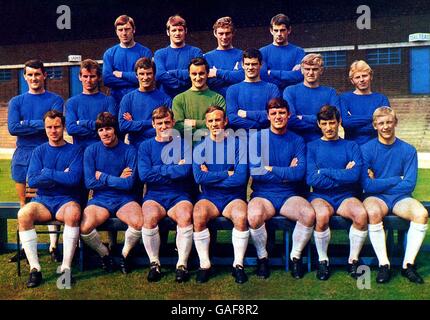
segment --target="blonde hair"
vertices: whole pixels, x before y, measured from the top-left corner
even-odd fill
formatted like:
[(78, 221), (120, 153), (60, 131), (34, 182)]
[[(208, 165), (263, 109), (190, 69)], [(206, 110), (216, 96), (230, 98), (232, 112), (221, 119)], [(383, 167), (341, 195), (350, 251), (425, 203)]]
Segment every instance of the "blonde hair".
[(363, 60), (356, 60), (351, 64), (349, 72), (349, 78), (352, 79), (355, 73), (360, 72), (367, 72), (371, 75), (373, 75), (373, 71), (371, 67)]
[(303, 64), (314, 65), (318, 65), (319, 67), (323, 67), (324, 63), (323, 58), (321, 54), (312, 53), (310, 54), (306, 54), (308, 55), (304, 56), (301, 62), (301, 66), (305, 65)]
[(396, 113), (391, 107), (387, 106), (381, 106), (374, 111), (373, 116), (373, 123), (375, 124), (377, 120), (377, 118), (383, 116), (391, 115), (394, 117), (396, 124), (398, 120)]
[(219, 28), (231, 28), (232, 33), (233, 32), (235, 31), (235, 27), (231, 17), (227, 16), (219, 18), (213, 25), (213, 30), (215, 31)]

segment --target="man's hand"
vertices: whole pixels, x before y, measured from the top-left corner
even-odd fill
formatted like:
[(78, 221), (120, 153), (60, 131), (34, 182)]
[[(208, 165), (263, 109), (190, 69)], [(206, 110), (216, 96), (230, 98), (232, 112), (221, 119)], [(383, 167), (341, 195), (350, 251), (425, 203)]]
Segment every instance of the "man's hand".
[(196, 125), (196, 120), (192, 119), (184, 119), (184, 126), (187, 127), (195, 127)]
[(238, 113), (238, 116), (242, 118), (246, 118), (247, 114), (245, 110), (239, 109), (237, 115)]
[(186, 159), (181, 159), (178, 163), (178, 165), (182, 165), (186, 163), (185, 160)]
[(67, 168), (63, 171), (65, 172), (69, 172), (69, 168)]
[(217, 74), (217, 69), (214, 65), (212, 68), (211, 67), (208, 74), (208, 78), (215, 78)]
[(265, 170), (270, 171), (268, 172), (272, 172), (273, 167), (271, 166), (264, 166)]
[(296, 167), (298, 164), (298, 159), (297, 158), (293, 158), (290, 164), (290, 167)]
[(123, 119), (127, 121), (131, 121), (133, 120), (132, 116), (129, 112), (125, 112), (124, 114), (123, 112)]
[(349, 161), (346, 167), (347, 171), (349, 169), (351, 169), (355, 166), (355, 162), (354, 161), (350, 161), (350, 163)]
[(95, 175), (96, 180), (99, 180), (102, 173), (103, 172), (97, 171), (96, 170)]
[(126, 167), (123, 171), (121, 175), (120, 174), (120, 178), (127, 178), (131, 176), (132, 176), (132, 169), (128, 167)]
[(118, 78), (122, 78), (122, 71), (113, 71), (113, 75)]
[(228, 175), (231, 176), (234, 174), (234, 171), (228, 171)]
[(370, 179), (374, 179), (375, 177), (374, 172), (370, 169), (368, 169), (367, 172)]
[(200, 167), (201, 171), (206, 172), (208, 172), (209, 171), (206, 165), (205, 164), (201, 164)]

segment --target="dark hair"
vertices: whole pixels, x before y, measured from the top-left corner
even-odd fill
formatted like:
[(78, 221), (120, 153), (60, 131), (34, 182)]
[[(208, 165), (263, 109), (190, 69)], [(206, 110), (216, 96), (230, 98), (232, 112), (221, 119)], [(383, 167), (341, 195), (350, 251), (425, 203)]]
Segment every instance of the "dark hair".
[(169, 107), (165, 106), (161, 106), (153, 110), (152, 115), (152, 119), (153, 123), (156, 119), (161, 119), (167, 117), (169, 114), (171, 118), (173, 120), (174, 120), (174, 116), (173, 112)]
[(117, 18), (116, 19), (114, 23), (115, 29), (119, 26), (126, 25), (124, 24), (130, 23), (131, 26), (134, 31), (135, 29), (135, 24), (133, 18), (130, 17), (126, 15), (122, 15)]
[(114, 128), (115, 134), (118, 135), (119, 130), (117, 117), (116, 117), (112, 114), (109, 112), (102, 112), (97, 115), (96, 124), (96, 130), (106, 127), (110, 127)]
[(282, 98), (278, 97), (279, 98), (273, 98), (269, 100), (266, 106), (266, 110), (268, 113), (270, 109), (277, 108), (283, 108), (287, 109), (288, 113), (290, 113), (290, 109), (287, 101)]
[(154, 75), (156, 74), (156, 66), (152, 59), (151, 59), (147, 57), (141, 57), (143, 58), (139, 58), (136, 62), (134, 68), (135, 73), (137, 74), (137, 71), (139, 68), (148, 69), (152, 68)]
[(26, 61), (24, 64), (24, 75), (26, 72), (26, 67), (32, 68), (35, 69), (41, 69), (41, 70), (44, 75), (46, 71), (45, 70), (44, 64), (41, 60), (37, 59), (33, 59)]
[(226, 119), (226, 113), (225, 109), (217, 105), (212, 105), (214, 106), (209, 106), (206, 111), (205, 114), (205, 116), (210, 113), (214, 112), (215, 111), (222, 111), (223, 113), (223, 118)]
[(280, 25), (284, 24), (288, 30), (290, 28), (291, 24), (289, 17), (284, 14), (280, 13), (281, 14), (278, 14), (273, 17), (272, 18), (270, 22), (270, 28), (273, 28), (273, 25)]
[(188, 67), (188, 71), (190, 71), (191, 64), (192, 65), (199, 66), (204, 65), (207, 73), (209, 73), (209, 65), (205, 58), (202, 57), (192, 58), (191, 60)]
[(95, 70), (98, 77), (101, 77), (102, 74), (101, 69), (97, 61), (90, 59), (84, 59), (80, 64), (80, 75), (82, 75), (82, 69), (87, 69), (88, 71)]
[(46, 118), (54, 119), (57, 118), (57, 117), (61, 119), (61, 122), (64, 128), (65, 124), (65, 118), (62, 112), (59, 111), (54, 109), (54, 110), (47, 111), (44, 115), (43, 119), (45, 122)]
[(244, 59), (246, 58), (250, 59), (257, 58), (260, 64), (262, 63), (262, 56), (261, 51), (255, 48), (249, 48), (243, 51), (242, 61), (246, 60)]
[(317, 118), (318, 122), (322, 120), (329, 120), (336, 119), (339, 123), (340, 119), (340, 114), (339, 110), (335, 107), (330, 105), (324, 105), (320, 110), (317, 115)]

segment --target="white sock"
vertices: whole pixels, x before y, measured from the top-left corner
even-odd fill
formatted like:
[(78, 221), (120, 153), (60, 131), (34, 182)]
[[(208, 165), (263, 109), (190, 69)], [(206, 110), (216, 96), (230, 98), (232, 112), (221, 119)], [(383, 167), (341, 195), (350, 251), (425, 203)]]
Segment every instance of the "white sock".
[(126, 258), (130, 251), (142, 237), (142, 232), (133, 228), (129, 226), (125, 233), (125, 238), (124, 245), (122, 251), (122, 255)]
[(98, 253), (101, 257), (103, 257), (109, 254), (109, 250), (108, 249), (102, 242), (100, 238), (100, 236), (96, 230), (97, 229), (93, 229), (89, 234), (81, 234), (81, 237), (84, 242), (92, 249)]
[(233, 227), (232, 234), (232, 242), (234, 250), (234, 257), (233, 268), (237, 265), (243, 266), (243, 262), (246, 250), (248, 245), (249, 235), (249, 230), (244, 231), (240, 231), (234, 228)]
[(351, 225), (350, 232), (349, 231), (350, 245), (350, 253), (348, 261), (350, 264), (354, 260), (358, 261), (360, 252), (365, 242), (368, 232), (367, 230), (363, 231), (359, 230), (355, 228)]
[[(49, 251), (52, 252), (53, 250), (53, 249), (57, 247), (58, 237), (59, 235), (56, 233), (49, 233), (50, 242)], [(53, 232), (53, 231), (57, 231), (58, 229), (56, 225), (48, 225), (48, 231)], [(63, 237), (64, 235), (64, 230), (63, 232)]]
[(193, 225), (190, 225), (182, 228), (178, 226), (177, 225), (176, 245), (178, 252), (178, 261), (176, 267), (178, 267), (181, 265), (187, 267), (188, 258), (192, 248), (193, 234)]
[(157, 225), (156, 227), (152, 229), (142, 228), (142, 238), (144, 246), (149, 258), (150, 262), (155, 262), (160, 265), (159, 254), (160, 242), (160, 238), (159, 229)]
[(23, 248), (30, 265), (30, 271), (34, 268), (38, 270), (39, 272), (41, 269), (41, 265), (40, 267), (37, 251), (37, 236), (35, 228), (30, 230), (24, 231), (20, 231), (19, 233)]
[(195, 232), (193, 233), (193, 237), (196, 249), (199, 257), (200, 263), (200, 268), (205, 269), (211, 268), (211, 264), (209, 256), (210, 234), (209, 229), (207, 228), (199, 232)]
[(267, 232), (264, 223), (260, 228), (256, 229), (252, 229), (252, 228), (249, 229), (252, 240), (256, 250), (258, 259), (268, 258), (268, 253), (266, 249), (267, 239)]
[(61, 273), (66, 268), (70, 269), (75, 251), (78, 242), (79, 236), (79, 232), (80, 228), (78, 227), (73, 227), (66, 225), (64, 226), (63, 235), (63, 259), (61, 267)]
[(411, 221), (407, 236), (407, 242), (403, 264), (403, 268), (405, 269), (408, 263), (413, 265), (420, 248), (425, 237), (428, 226), (427, 224), (421, 224)]
[(369, 236), (372, 245), (378, 260), (380, 266), (390, 264), (387, 254), (385, 232), (383, 226), (383, 222), (379, 222), (381, 223), (373, 224), (368, 224)]
[(329, 261), (327, 253), (328, 249), (328, 247), (331, 237), (331, 233), (330, 228), (328, 228), (322, 232), (314, 231), (314, 238), (319, 258), (319, 261), (325, 261), (323, 260)]
[(292, 249), (290, 255), (290, 259), (292, 260), (294, 258), (300, 259), (302, 252), (304, 248), (311, 238), (314, 227), (308, 227), (302, 224), (298, 221), (297, 220), (292, 236)]

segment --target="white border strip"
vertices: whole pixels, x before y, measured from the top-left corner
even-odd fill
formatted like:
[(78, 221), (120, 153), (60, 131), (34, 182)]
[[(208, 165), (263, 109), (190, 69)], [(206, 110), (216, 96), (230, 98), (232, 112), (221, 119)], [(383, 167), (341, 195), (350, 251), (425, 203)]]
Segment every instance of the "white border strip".
[(319, 52), (338, 51), (350, 51), (355, 50), (355, 45), (349, 45), (345, 46), (340, 46), (326, 47), (322, 47), (304, 48), (305, 53), (306, 52)]
[[(53, 62), (51, 63), (44, 63), (45, 68), (49, 67), (68, 66), (73, 66), (78, 65), (81, 63), (79, 62)], [(21, 64), (17, 65), (0, 65), (0, 69), (20, 69), (24, 67), (24, 64)], [(96, 60), (97, 63), (102, 64), (103, 64), (103, 60)]]
[(384, 48), (394, 48), (409, 47), (413, 47), (430, 46), (430, 41), (425, 41), (421, 42), (408, 42), (392, 43), (376, 44), (358, 45), (357, 48), (359, 50), (373, 49)]

